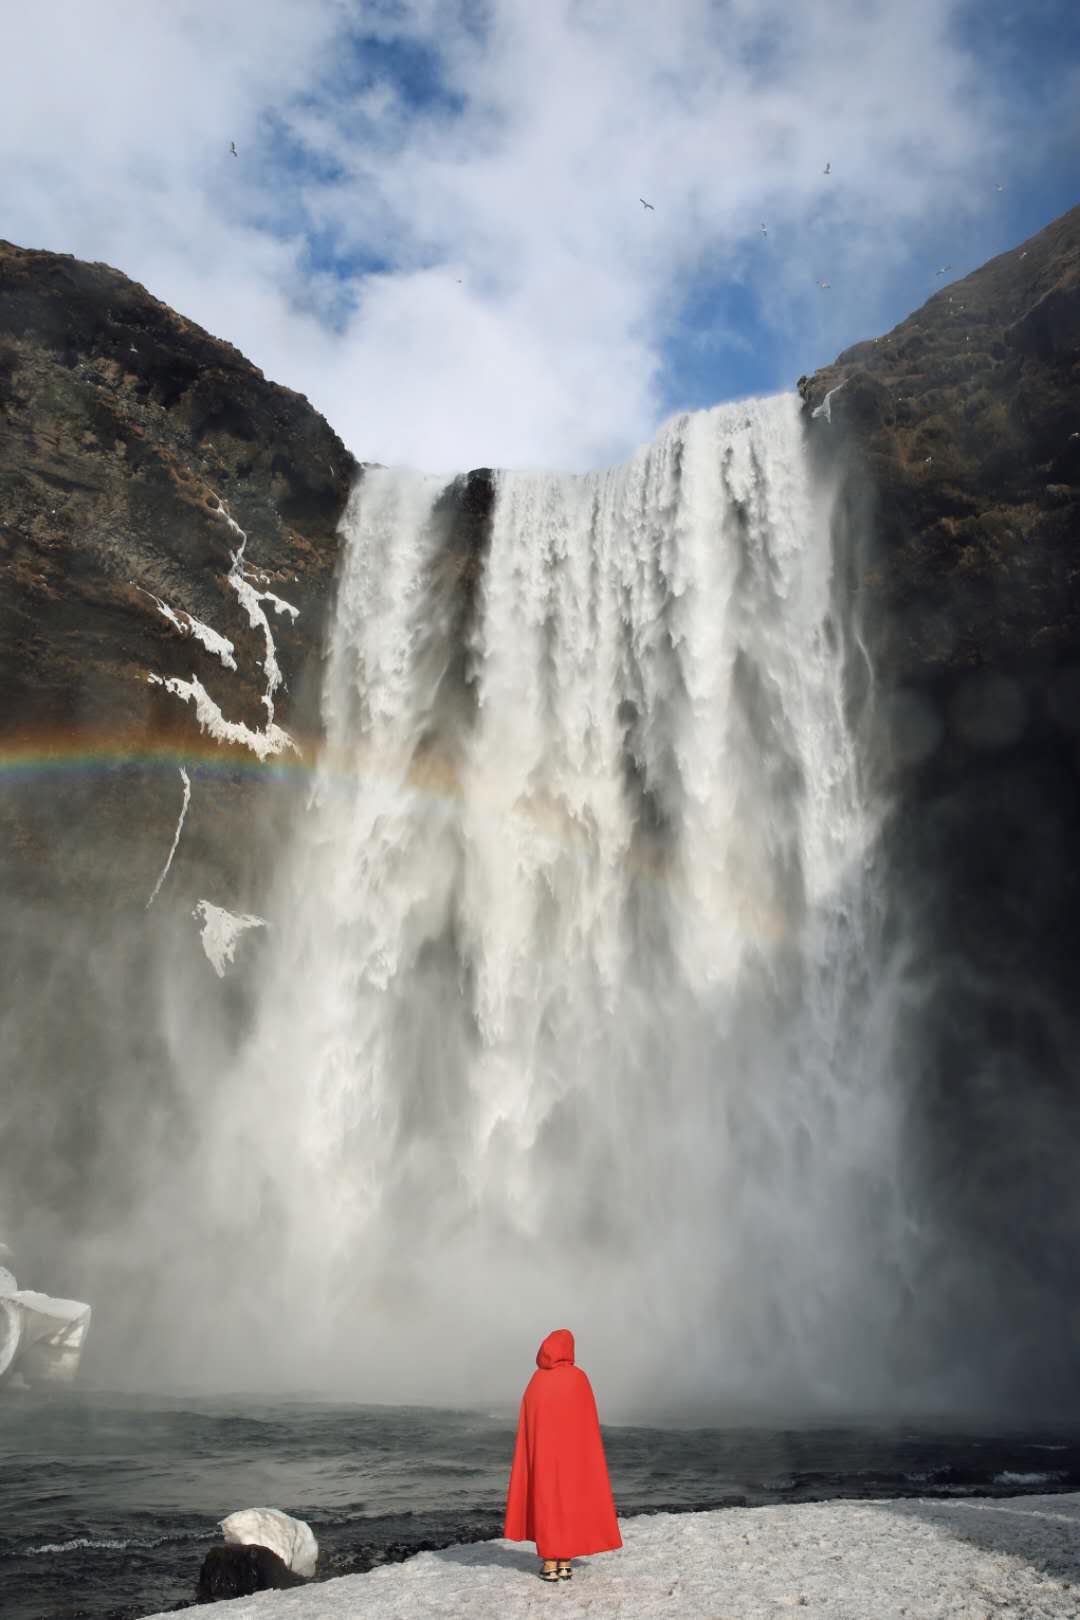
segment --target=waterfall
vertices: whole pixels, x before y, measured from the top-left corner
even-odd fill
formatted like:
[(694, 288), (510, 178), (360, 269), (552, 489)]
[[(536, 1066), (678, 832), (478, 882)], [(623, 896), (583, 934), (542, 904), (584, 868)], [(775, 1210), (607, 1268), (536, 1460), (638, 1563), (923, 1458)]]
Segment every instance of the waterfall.
[(892, 1020), (874, 853), (879, 813), (866, 788), (845, 687), (859, 648), (833, 562), (828, 499), (811, 478), (795, 399), (777, 397), (678, 417), (623, 467), (588, 475), (498, 474), (490, 538), (466, 579), (442, 480), (367, 468), (352, 496), (324, 689), (325, 751), (284, 878), (275, 946), (251, 1035), (219, 1102), (227, 1142), (209, 1195), (233, 1222), (265, 1233), (274, 1278), (270, 1356), (371, 1399), (478, 1399), (512, 1392), (541, 1333), (564, 1323), (577, 1333), (583, 1359), (629, 1404), (675, 1383), (704, 1400), (855, 1407), (889, 1385), (888, 1353), (903, 1262), (895, 1102), (887, 1079)]

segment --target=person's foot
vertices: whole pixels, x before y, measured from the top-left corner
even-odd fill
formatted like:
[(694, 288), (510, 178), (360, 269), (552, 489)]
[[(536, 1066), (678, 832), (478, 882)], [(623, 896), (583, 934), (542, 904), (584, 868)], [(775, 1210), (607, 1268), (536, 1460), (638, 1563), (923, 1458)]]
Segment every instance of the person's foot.
[(559, 1560), (557, 1567), (557, 1575), (559, 1580), (570, 1580), (572, 1577), (572, 1570), (570, 1560)]
[(556, 1560), (545, 1560), (542, 1565), (540, 1576), (541, 1580), (548, 1582), (556, 1582), (560, 1579)]

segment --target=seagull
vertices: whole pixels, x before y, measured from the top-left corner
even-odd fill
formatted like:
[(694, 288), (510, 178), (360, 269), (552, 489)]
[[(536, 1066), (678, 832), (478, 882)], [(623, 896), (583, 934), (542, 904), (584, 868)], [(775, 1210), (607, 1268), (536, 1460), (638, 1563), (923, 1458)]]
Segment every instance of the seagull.
[(928, 455), (925, 459), (925, 463), (928, 464), (932, 463), (933, 458), (932, 455)]
[(768, 229), (763, 221), (760, 226), (760, 230), (763, 237), (767, 237), (768, 233)]
[(950, 263), (946, 265), (938, 268), (936, 274), (939, 276), (943, 275), (953, 268)]
[(643, 198), (639, 197), (639, 200), (645, 210), (651, 211), (655, 211), (654, 206)]
[(1026, 257), (1028, 250), (1022, 250), (1019, 256), (1021, 260)]
[(831, 160), (827, 162), (823, 172), (824, 175), (827, 176), (831, 175)]
[(230, 152), (234, 157), (238, 157), (238, 153), (234, 142), (230, 141)]
[(818, 287), (822, 290), (830, 290), (831, 284), (827, 281), (823, 280), (818, 282)]
[(1000, 183), (997, 183), (995, 188), (998, 193), (1003, 192), (1005, 188), (1004, 184)]

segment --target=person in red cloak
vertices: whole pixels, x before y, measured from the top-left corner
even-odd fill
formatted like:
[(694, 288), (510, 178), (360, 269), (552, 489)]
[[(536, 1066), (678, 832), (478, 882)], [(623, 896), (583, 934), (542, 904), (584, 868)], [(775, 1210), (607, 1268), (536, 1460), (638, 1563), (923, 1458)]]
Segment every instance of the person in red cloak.
[(607, 1469), (595, 1399), (587, 1374), (574, 1364), (574, 1338), (566, 1328), (550, 1333), (537, 1352), (537, 1369), (522, 1398), (506, 1507), (503, 1537), (512, 1540), (533, 1540), (542, 1563), (541, 1578), (550, 1581), (571, 1578), (571, 1559), (622, 1547)]

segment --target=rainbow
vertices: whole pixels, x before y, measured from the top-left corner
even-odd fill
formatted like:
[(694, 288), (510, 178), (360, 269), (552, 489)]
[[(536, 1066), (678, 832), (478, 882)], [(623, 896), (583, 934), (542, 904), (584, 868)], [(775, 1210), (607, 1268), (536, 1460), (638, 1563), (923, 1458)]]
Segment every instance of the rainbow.
[(197, 776), (277, 782), (308, 782), (316, 769), (318, 747), (304, 748), (299, 755), (280, 755), (260, 761), (243, 748), (228, 746), (210, 738), (148, 737), (145, 732), (117, 733), (55, 730), (0, 736), (0, 789), (44, 780), (115, 775), (122, 772), (174, 772), (182, 768)]
[[(145, 731), (112, 734), (54, 730), (0, 737), (0, 800), (6, 790), (36, 783), (77, 778), (114, 778), (125, 773), (175, 773), (184, 768), (196, 785), (199, 780), (247, 781), (308, 791), (317, 779), (329, 786), (352, 784), (360, 777), (392, 779), (408, 792), (447, 804), (460, 803), (463, 795), (459, 774), (453, 762), (435, 752), (419, 752), (404, 771), (380, 769), (372, 757), (352, 752), (346, 768), (334, 769), (322, 740), (309, 739), (297, 754), (273, 755), (261, 761), (241, 746), (191, 735), (148, 737)], [(559, 802), (539, 796), (516, 805), (511, 813), (531, 820), (576, 858), (589, 860), (589, 837), (583, 825)], [(788, 923), (774, 907), (733, 886), (732, 909), (742, 931), (774, 944), (788, 932)], [(624, 858), (639, 879), (679, 887), (686, 881), (674, 876), (663, 853), (639, 847), (627, 850)]]

